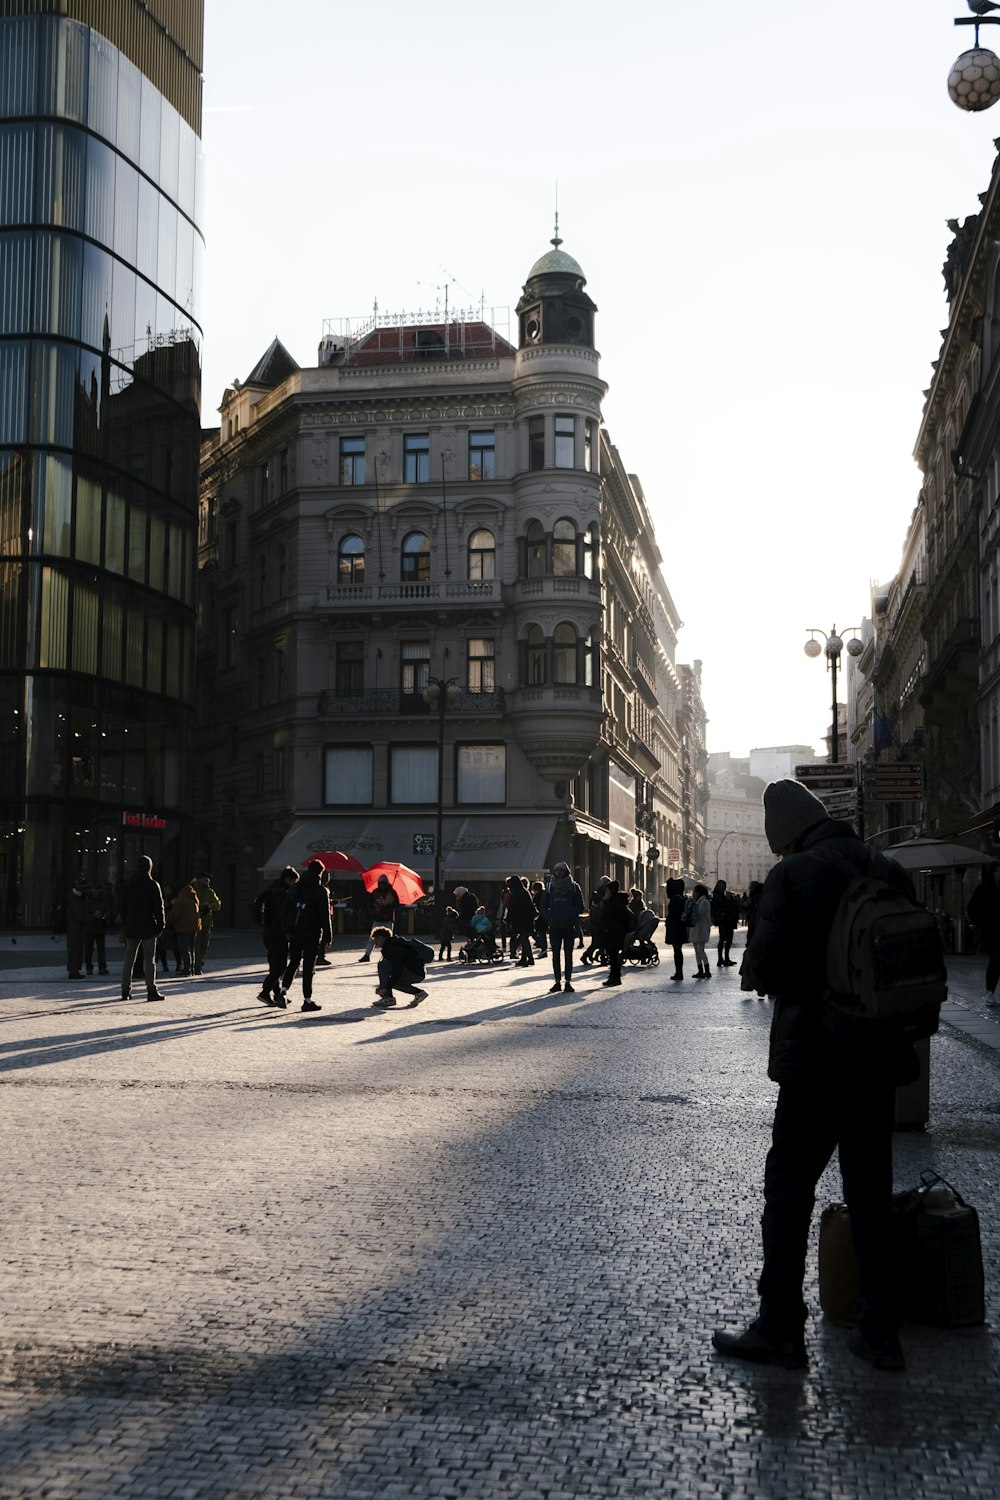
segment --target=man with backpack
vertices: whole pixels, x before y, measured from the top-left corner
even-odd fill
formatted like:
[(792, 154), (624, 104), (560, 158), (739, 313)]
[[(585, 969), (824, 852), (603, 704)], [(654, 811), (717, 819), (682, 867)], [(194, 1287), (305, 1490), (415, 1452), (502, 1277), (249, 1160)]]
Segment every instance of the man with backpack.
[[(909, 879), (896, 863), (868, 850), (846, 822), (833, 821), (820, 801), (801, 783), (783, 779), (769, 784), (763, 796), (765, 833), (772, 851), (783, 857), (767, 876), (758, 917), (741, 969), (742, 987), (775, 996), (768, 1074), (780, 1087), (764, 1178), (763, 1249), (759, 1315), (740, 1335), (716, 1331), (712, 1345), (722, 1354), (789, 1368), (805, 1368), (803, 1280), (815, 1186), (837, 1147), (859, 1269), (861, 1295), (857, 1327), (848, 1342), (851, 1352), (881, 1370), (904, 1369), (894, 1292), (897, 1273), (892, 1254), (892, 1141), (896, 1087), (917, 1075), (912, 1038), (933, 1032), (945, 989), (943, 961), (932, 917), (917, 906)], [(886, 940), (882, 955), (865, 946), (867, 936), (893, 927), (910, 929), (899, 943)], [(868, 914), (864, 922), (850, 924), (860, 903)]]
[(433, 958), (433, 949), (418, 940), (395, 936), (388, 927), (375, 927), (371, 934), (373, 945), (378, 954), (377, 970), (379, 981), (374, 1008), (389, 1009), (397, 1006), (394, 990), (398, 989), (411, 996), (413, 1006), (427, 998), (428, 992), (415, 982), (424, 978), (425, 963)]
[(284, 1009), (281, 982), (288, 961), (289, 944), (285, 926), (285, 913), (292, 892), (299, 883), (299, 873), (294, 867), (288, 866), (268, 888), (260, 894), (254, 904), (254, 916), (261, 928), (268, 961), (268, 971), (257, 998), (263, 1003)]
[(287, 964), (282, 978), (280, 994), (274, 1002), (279, 1008), (287, 1008), (287, 995), (301, 961), (302, 968), (303, 1012), (319, 1011), (322, 1007), (311, 999), (314, 969), (321, 942), (331, 940), (330, 904), (327, 888), (320, 882), (324, 867), (320, 861), (312, 860), (307, 865), (305, 874), (288, 896), (284, 908), (284, 925), (289, 947)]

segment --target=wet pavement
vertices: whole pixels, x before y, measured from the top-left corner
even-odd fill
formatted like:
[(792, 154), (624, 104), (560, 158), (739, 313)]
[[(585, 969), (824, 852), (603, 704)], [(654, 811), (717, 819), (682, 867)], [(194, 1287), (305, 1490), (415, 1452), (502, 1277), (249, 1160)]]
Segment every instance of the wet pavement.
[[(575, 994), (548, 995), (550, 968), (431, 966), (426, 1003), (387, 1014), (370, 1009), (376, 974), (343, 947), (316, 980), (321, 1013), (277, 1012), (258, 1004), (257, 934), (216, 934), (203, 980), (163, 980), (164, 1003), (122, 1002), (115, 978), (69, 983), (56, 945), (0, 940), (0, 1129), (4, 1143), (0, 1347), (0, 1498), (19, 1497), (377, 1497), (636, 1496), (885, 1497), (998, 1495), (996, 1266), (1000, 1199), (1000, 1012), (983, 1006), (980, 960), (952, 960), (950, 1018), (932, 1044), (930, 1129), (896, 1135), (896, 1186), (912, 1186), (926, 1167), (942, 1172), (981, 1211), (988, 1326), (951, 1332), (905, 1327), (906, 1374), (878, 1374), (846, 1353), (844, 1333), (821, 1318), (811, 1255), (806, 1374), (728, 1364), (711, 1351), (710, 1331), (753, 1315), (762, 1168), (775, 1092), (764, 1076), (769, 1005), (741, 995), (736, 968), (673, 985), (669, 967), (627, 970), (621, 990), (603, 988), (604, 970), (577, 971)], [(841, 1195), (835, 1168), (820, 1187), (819, 1204)]]

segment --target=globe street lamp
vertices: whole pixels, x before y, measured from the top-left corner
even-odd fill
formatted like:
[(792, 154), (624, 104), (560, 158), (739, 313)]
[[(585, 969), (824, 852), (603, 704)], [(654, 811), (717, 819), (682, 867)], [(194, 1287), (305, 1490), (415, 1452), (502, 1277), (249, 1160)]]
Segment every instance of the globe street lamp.
[(990, 108), (1000, 97), (1000, 59), (992, 50), (980, 46), (979, 30), (982, 25), (1000, 24), (1000, 17), (988, 15), (989, 11), (1000, 9), (994, 0), (968, 0), (969, 9), (974, 13), (971, 17), (956, 18), (954, 24), (958, 26), (975, 26), (975, 39), (973, 48), (962, 53), (952, 66), (948, 79), (948, 94), (957, 107), (970, 112), (978, 112)]
[[(810, 638), (806, 643), (804, 649), (807, 656), (814, 658), (825, 652), (832, 680), (832, 720), (831, 765), (838, 764), (839, 719), (837, 693), (837, 672), (840, 656), (845, 643), (834, 625), (824, 643), (815, 638), (824, 635), (824, 631), (808, 627)], [(856, 657), (861, 656), (865, 645), (856, 636), (846, 643), (849, 656)], [(862, 627), (849, 627), (853, 630)]]
[(438, 744), (436, 833), (434, 855), (434, 900), (435, 910), (439, 918), (444, 914), (441, 890), (442, 843), (443, 838), (444, 738), (445, 719), (448, 708), (457, 706), (463, 695), (458, 679), (453, 677), (445, 679), (430, 676), (422, 692), (423, 699), (432, 708), (438, 708)]

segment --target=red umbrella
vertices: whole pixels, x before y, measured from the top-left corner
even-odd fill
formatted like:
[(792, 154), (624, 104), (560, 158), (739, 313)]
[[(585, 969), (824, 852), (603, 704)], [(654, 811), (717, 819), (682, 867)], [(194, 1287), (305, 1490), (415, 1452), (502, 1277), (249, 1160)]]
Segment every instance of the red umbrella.
[(413, 904), (422, 898), (424, 894), (422, 879), (417, 873), (404, 865), (392, 862), (380, 862), (362, 872), (362, 879), (368, 893), (374, 891), (380, 876), (386, 876), (403, 905)]
[(319, 860), (328, 870), (358, 873), (364, 872), (364, 865), (352, 855), (339, 850), (330, 850), (309, 855), (309, 860), (303, 862), (304, 867), (311, 860)]

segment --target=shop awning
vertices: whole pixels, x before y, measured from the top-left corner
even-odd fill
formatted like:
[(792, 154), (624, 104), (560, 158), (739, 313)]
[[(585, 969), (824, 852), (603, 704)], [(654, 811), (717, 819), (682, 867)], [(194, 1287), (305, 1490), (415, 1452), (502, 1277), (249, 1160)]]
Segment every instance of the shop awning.
[[(335, 848), (354, 855), (367, 866), (382, 860), (397, 860), (426, 877), (433, 877), (436, 815), (432, 809), (429, 815), (396, 816), (391, 814), (354, 818), (318, 815), (297, 820), (261, 868), (263, 876), (276, 876), (286, 864), (301, 868), (313, 853)], [(549, 868), (549, 852), (558, 819), (550, 815), (489, 815), (465, 817), (447, 814), (443, 821), (442, 884), (462, 879), (502, 880), (511, 873), (537, 875)]]

